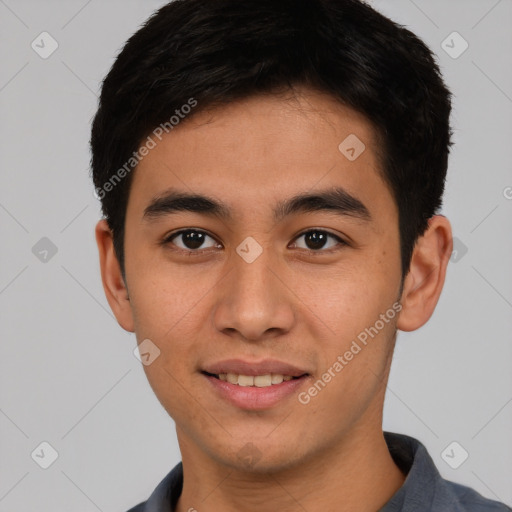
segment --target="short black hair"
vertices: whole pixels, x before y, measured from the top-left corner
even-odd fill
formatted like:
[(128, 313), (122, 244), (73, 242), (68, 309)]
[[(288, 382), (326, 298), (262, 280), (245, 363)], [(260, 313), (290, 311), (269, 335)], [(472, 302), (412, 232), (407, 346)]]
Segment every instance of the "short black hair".
[(141, 156), (137, 151), (159, 125), (168, 132), (188, 113), (188, 118), (209, 107), (224, 105), (259, 94), (275, 94), (301, 85), (328, 94), (343, 104), (362, 114), (372, 123), (379, 140), (380, 170), (398, 206), (402, 275), (407, 275), (415, 242), (426, 230), (429, 219), (441, 208), (452, 135), (450, 127), (451, 94), (444, 83), (433, 53), (416, 35), (378, 12), (361, 0), (175, 0), (156, 11), (126, 43), (103, 82), (98, 109), (93, 122), (91, 140), (93, 181), (102, 204), (103, 213), (113, 234), (115, 251), (124, 275), (124, 237), (126, 209), (133, 172)]

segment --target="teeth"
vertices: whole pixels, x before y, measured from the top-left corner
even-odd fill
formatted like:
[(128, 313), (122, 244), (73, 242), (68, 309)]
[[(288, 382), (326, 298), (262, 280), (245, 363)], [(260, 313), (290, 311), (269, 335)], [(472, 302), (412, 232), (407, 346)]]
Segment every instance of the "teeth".
[(254, 377), (252, 376), (239, 375), (238, 378), (238, 385), (243, 387), (252, 386), (254, 385)]
[(279, 384), (284, 381), (284, 376), (279, 374), (271, 374), (271, 383), (274, 384)]
[(253, 380), (256, 387), (267, 387), (271, 385), (272, 383), (271, 374), (265, 374), (267, 375), (255, 376)]
[(232, 384), (237, 384), (243, 387), (268, 387), (268, 386), (280, 384), (284, 381), (292, 380), (293, 377), (288, 375), (285, 376), (280, 374), (269, 374), (254, 376), (241, 375), (230, 373), (224, 373), (217, 375), (221, 381), (226, 381)]
[(230, 373), (228, 373), (227, 376), (227, 382), (231, 383), (232, 384), (238, 384), (238, 375)]

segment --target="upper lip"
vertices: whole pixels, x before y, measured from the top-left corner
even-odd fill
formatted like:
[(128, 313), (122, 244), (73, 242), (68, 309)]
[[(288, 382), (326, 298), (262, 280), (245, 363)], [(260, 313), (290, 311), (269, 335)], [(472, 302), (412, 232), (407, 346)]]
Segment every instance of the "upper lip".
[(278, 360), (268, 359), (257, 361), (249, 361), (238, 359), (230, 359), (206, 365), (203, 367), (203, 371), (212, 374), (218, 375), (222, 373), (231, 373), (241, 375), (254, 376), (270, 374), (272, 373), (287, 376), (298, 377), (308, 373), (307, 371), (291, 364), (283, 362)]

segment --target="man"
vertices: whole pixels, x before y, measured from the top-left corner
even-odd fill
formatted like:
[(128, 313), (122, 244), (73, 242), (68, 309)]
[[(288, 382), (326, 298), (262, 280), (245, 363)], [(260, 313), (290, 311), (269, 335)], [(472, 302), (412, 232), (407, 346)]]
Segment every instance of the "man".
[(414, 331), (429, 321), (441, 293), (452, 246), (450, 222), (440, 214), (450, 144), (450, 96), (430, 51), (417, 37), (357, 0), (177, 0), (159, 10), (126, 44), (104, 82), (91, 137), (93, 178), (105, 217), (96, 228), (104, 292), (121, 327), (136, 334), (146, 374), (159, 401), (174, 420), (183, 461), (166, 476), (148, 500), (131, 511), (310, 511), (498, 511), (511, 509), (440, 477), (423, 445), (410, 437), (382, 432), (382, 409), (397, 330)]

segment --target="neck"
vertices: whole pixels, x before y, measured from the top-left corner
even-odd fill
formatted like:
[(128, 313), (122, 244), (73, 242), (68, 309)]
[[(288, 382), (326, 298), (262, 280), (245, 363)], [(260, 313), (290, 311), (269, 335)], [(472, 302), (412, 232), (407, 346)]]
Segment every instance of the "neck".
[(335, 447), (331, 446), (328, 452), (319, 453), (299, 465), (276, 472), (263, 474), (235, 469), (222, 465), (208, 457), (187, 449), (188, 442), (180, 442), (183, 462), (184, 482), (182, 493), (176, 508), (177, 512), (186, 512), (196, 510), (200, 512), (233, 512), (241, 510), (248, 512), (260, 512), (264, 508), (286, 512), (302, 510), (317, 512), (326, 510), (372, 512), (381, 508), (403, 484), (405, 478), (390, 456), (381, 427), (372, 432), (357, 429)]

